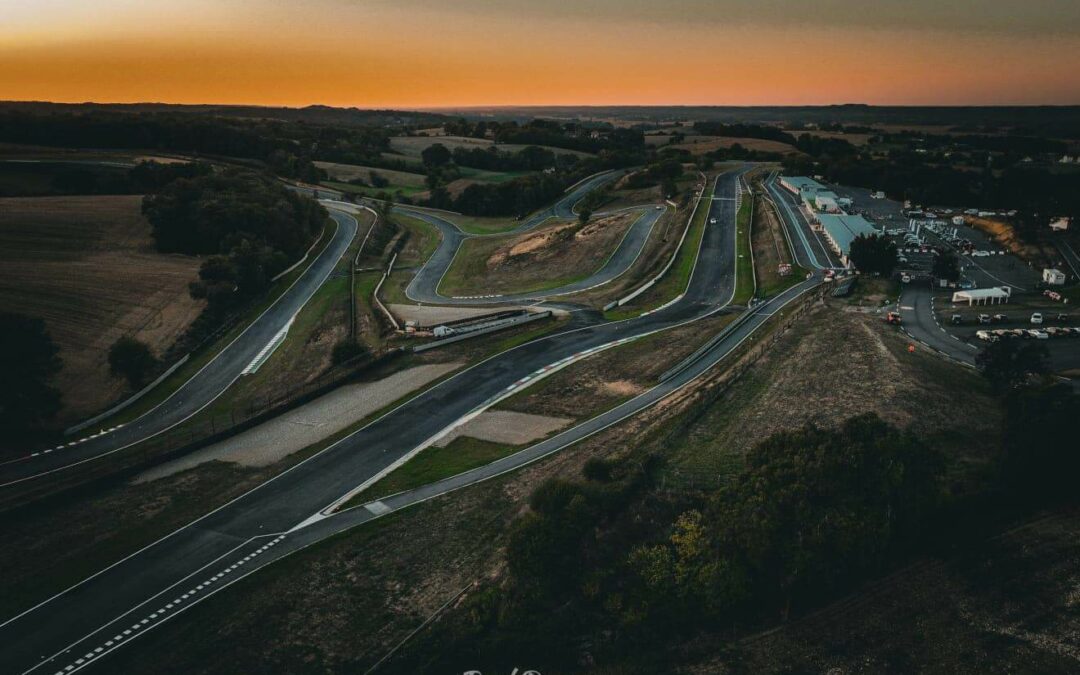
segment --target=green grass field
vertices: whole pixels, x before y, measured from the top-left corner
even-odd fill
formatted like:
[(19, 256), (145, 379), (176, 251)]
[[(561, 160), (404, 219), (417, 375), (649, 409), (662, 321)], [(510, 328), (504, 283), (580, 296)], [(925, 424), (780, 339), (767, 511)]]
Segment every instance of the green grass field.
[(519, 450), (520, 446), (506, 446), (461, 435), (444, 447), (430, 446), (348, 502), (346, 507), (360, 504), (418, 487), (485, 465)]
[(751, 199), (745, 199), (741, 204), (736, 217), (736, 288), (732, 303), (745, 306), (754, 295), (756, 288), (753, 261), (751, 253), (750, 231)]

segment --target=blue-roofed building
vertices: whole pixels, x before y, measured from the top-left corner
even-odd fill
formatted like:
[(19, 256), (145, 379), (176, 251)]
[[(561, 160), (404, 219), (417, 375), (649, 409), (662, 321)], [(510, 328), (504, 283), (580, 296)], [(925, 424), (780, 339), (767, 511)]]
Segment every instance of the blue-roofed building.
[(872, 223), (859, 215), (833, 214), (822, 213), (817, 216), (822, 229), (833, 250), (840, 256), (843, 262), (847, 265), (851, 242), (858, 236), (862, 235), (867, 236), (877, 235), (881, 232), (875, 228)]

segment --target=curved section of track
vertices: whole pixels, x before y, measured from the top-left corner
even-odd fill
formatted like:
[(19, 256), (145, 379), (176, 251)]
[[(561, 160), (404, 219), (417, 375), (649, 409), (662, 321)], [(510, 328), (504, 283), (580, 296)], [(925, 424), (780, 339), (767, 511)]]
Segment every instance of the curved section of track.
[(423, 267), (416, 274), (406, 289), (406, 295), (413, 301), (431, 304), (492, 304), (537, 302), (547, 298), (574, 294), (606, 284), (627, 272), (640, 255), (657, 221), (668, 210), (665, 206), (658, 209), (651, 207), (643, 207), (644, 211), (629, 228), (617, 247), (600, 268), (587, 277), (574, 282), (545, 290), (510, 294), (463, 297), (448, 297), (439, 293), (438, 288), (465, 240), (471, 238), (463, 234), (450, 222), (429, 212), (407, 211), (410, 216), (422, 219), (437, 228), (442, 236), (439, 248)]
[(211, 403), (227, 389), (277, 336), (326, 280), (357, 234), (358, 222), (352, 215), (331, 210), (336, 226), (330, 242), (286, 291), (210, 361), (160, 404), (136, 419), (111, 432), (0, 465), (0, 488), (72, 468), (119, 451), (164, 432), (190, 418)]

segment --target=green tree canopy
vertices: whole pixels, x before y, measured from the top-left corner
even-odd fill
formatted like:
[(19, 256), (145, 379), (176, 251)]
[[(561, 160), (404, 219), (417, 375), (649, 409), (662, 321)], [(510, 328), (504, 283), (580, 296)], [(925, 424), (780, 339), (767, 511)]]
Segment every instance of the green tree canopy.
[(146, 383), (150, 374), (154, 371), (158, 362), (147, 344), (133, 337), (125, 336), (118, 339), (110, 348), (108, 358), (111, 373), (116, 376), (124, 377), (132, 388), (137, 388)]
[(1026, 382), (1032, 374), (1041, 374), (1047, 372), (1048, 351), (1045, 346), (1036, 342), (1027, 342), (1019, 343), (1014, 340), (1002, 340), (987, 345), (976, 357), (976, 365), (998, 393), (1004, 394)]
[(54, 344), (42, 319), (15, 313), (0, 312), (0, 371), (4, 374), (5, 384), (0, 389), (0, 428), (4, 429), (5, 441), (21, 441), (42, 428), (61, 408), (61, 393), (50, 385), (50, 381), (62, 368), (58, 347)]
[(890, 276), (897, 265), (897, 246), (886, 238), (879, 235), (859, 235), (850, 244), (849, 257), (856, 268), (862, 272)]
[(934, 258), (932, 271), (933, 275), (939, 279), (943, 279), (954, 282), (959, 280), (960, 276), (959, 260), (954, 252), (946, 250), (938, 255)]

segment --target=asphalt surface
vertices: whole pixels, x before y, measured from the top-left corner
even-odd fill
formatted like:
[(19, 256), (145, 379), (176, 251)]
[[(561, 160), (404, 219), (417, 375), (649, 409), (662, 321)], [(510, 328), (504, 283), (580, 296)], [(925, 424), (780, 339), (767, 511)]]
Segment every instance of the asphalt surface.
[(806, 219), (799, 206), (799, 199), (780, 185), (775, 174), (764, 180), (765, 187), (779, 208), (795, 249), (795, 259), (798, 264), (807, 270), (833, 268), (840, 269), (844, 267), (840, 262), (819, 233), (815, 232)]
[(959, 362), (971, 365), (975, 365), (975, 357), (979, 349), (946, 331), (939, 323), (933, 310), (933, 292), (927, 283), (913, 283), (904, 287), (899, 302), (903, 331), (917, 341)]
[(595, 313), (577, 312), (569, 330), (527, 343), (477, 364), (421, 394), (358, 431), (231, 502), (40, 605), (0, 625), (0, 669), (4, 672), (75, 672), (96, 663), (113, 650), (243, 576), (283, 556), (377, 516), (518, 467), (575, 442), (650, 405), (711, 367), (789, 300), (817, 285), (816, 278), (802, 283), (770, 303), (756, 307), (754, 316), (676, 377), (609, 412), (488, 467), (370, 505), (326, 516), (327, 509), (359, 485), (372, 479), (470, 413), (501, 397), (529, 376), (563, 360), (625, 340), (684, 324), (725, 309), (735, 291), (735, 225), (737, 172), (717, 178), (716, 199), (710, 205), (706, 228), (689, 288), (681, 300), (664, 309), (628, 321), (599, 323)]
[(297, 279), (274, 303), (207, 364), (159, 405), (138, 418), (111, 432), (91, 437), (96, 431), (92, 428), (77, 434), (74, 444), (52, 449), (0, 464), (0, 489), (18, 483), (43, 478), (58, 471), (73, 470), (86, 463), (118, 451), (159, 434), (181, 423), (213, 401), (241, 376), (242, 372), (300, 310), (328, 277), (357, 234), (358, 224), (355, 218), (347, 214), (330, 211), (337, 225), (330, 242)]
[(1055, 240), (1055, 245), (1065, 261), (1067, 269), (1063, 270), (1066, 274), (1070, 274), (1075, 278), (1080, 278), (1080, 257), (1067, 240), (1061, 239)]
[(436, 251), (415, 275), (406, 289), (406, 296), (415, 302), (444, 305), (473, 305), (536, 302), (548, 298), (576, 293), (608, 283), (624, 273), (630, 268), (642, 251), (655, 223), (668, 208), (642, 207), (646, 212), (633, 223), (615, 251), (596, 272), (581, 280), (558, 287), (541, 291), (514, 294), (455, 297), (440, 295), (438, 286), (466, 239), (493, 236), (504, 237), (532, 230), (550, 218), (567, 219), (575, 218), (574, 206), (589, 192), (617, 178), (619, 172), (606, 172), (591, 177), (575, 186), (553, 205), (534, 214), (513, 229), (489, 235), (478, 235), (465, 233), (449, 220), (439, 215), (436, 211), (397, 206), (395, 210), (425, 221), (437, 228), (442, 236)]
[(547, 298), (568, 295), (600, 286), (614, 280), (629, 270), (642, 251), (656, 222), (668, 207), (662, 207), (659, 211), (650, 207), (635, 220), (615, 250), (598, 270), (587, 277), (572, 283), (541, 291), (478, 297), (449, 297), (438, 293), (438, 286), (456, 255), (464, 238), (454, 225), (430, 213), (410, 212), (411, 216), (423, 219), (438, 228), (443, 235), (439, 249), (417, 273), (406, 289), (406, 295), (413, 301), (439, 305), (458, 304), (465, 305), (515, 303), (533, 303)]

